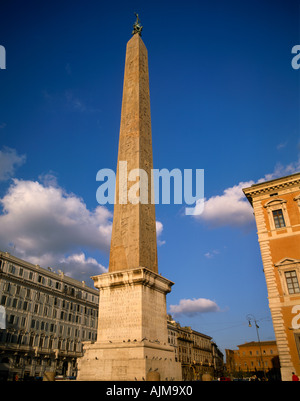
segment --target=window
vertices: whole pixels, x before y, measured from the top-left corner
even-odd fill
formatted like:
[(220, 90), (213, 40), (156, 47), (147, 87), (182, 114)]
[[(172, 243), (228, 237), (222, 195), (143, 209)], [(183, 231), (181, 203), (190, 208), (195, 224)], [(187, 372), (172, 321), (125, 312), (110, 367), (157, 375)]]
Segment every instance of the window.
[(286, 226), (285, 223), (284, 216), (283, 218), (283, 213), (281, 209), (276, 209), (278, 210), (273, 210), (273, 216), (274, 220), (275, 228), (281, 228)]
[(286, 280), (289, 294), (293, 294), (298, 293), (300, 292), (299, 283), (297, 277), (296, 271), (294, 270), (295, 271), (291, 271), (285, 272), (285, 274)]
[(298, 333), (294, 333), (295, 340), (297, 348), (299, 359), (300, 357), (300, 334)]
[(12, 324), (14, 323), (15, 316), (14, 315), (10, 315), (8, 321), (11, 325)]
[(271, 235), (274, 236), (280, 235), (282, 233), (281, 228), (285, 228), (289, 234), (292, 230), (288, 213), (287, 208), (287, 200), (275, 197), (271, 197), (271, 198), (264, 206), (267, 212), (269, 222), (270, 226)]
[(13, 274), (15, 274), (15, 266), (11, 264), (10, 265), (9, 272)]

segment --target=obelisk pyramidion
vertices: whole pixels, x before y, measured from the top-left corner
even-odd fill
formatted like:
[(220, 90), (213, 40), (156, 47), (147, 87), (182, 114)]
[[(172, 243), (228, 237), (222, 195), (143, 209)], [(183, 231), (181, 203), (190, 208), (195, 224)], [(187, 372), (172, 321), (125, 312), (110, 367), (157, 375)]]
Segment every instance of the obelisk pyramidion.
[[(116, 187), (115, 202), (109, 268), (109, 272), (98, 276), (93, 276), (95, 287), (99, 288), (99, 305), (97, 342), (84, 344), (84, 356), (78, 360), (78, 380), (99, 380), (108, 381), (121, 380), (181, 380), (181, 364), (175, 360), (175, 349), (168, 344), (166, 297), (174, 283), (158, 274), (157, 261), (157, 248), (155, 214), (155, 207), (151, 200), (151, 169), (153, 168), (148, 65), (147, 50), (141, 38), (141, 26), (137, 15), (132, 37), (127, 44), (124, 77)], [(134, 180), (129, 186), (127, 174), (137, 169), (143, 169), (149, 177), (147, 184), (148, 192), (148, 202), (143, 198), (138, 202), (130, 200), (130, 190), (135, 191)]]

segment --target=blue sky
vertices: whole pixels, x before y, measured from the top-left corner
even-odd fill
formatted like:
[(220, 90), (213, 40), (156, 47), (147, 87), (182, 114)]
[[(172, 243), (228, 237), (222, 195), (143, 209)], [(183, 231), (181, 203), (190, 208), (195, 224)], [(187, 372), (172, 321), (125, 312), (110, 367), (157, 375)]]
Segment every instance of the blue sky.
[(45, 267), (59, 268), (76, 278), (82, 280), (107, 269), (113, 208), (109, 205), (100, 208), (96, 200), (96, 173), (103, 168), (116, 169), (126, 42), (130, 39), (135, 12), (139, 13), (143, 27), (142, 38), (148, 50), (150, 85), (154, 168), (205, 169), (205, 211), (200, 217), (185, 216), (180, 205), (156, 205), (156, 217), (160, 223), (158, 254), (159, 272), (176, 283), (167, 298), (168, 310), (176, 310), (175, 320), (213, 337), (223, 352), (246, 341), (256, 340), (255, 327), (249, 328), (245, 315), (252, 313), (260, 322), (260, 337), (264, 340), (275, 339), (268, 305), (267, 293), (254, 220), (251, 210), (240, 189), (261, 179), (269, 179), (299, 171), (299, 70), (291, 68), (292, 46), (299, 44), (299, 5), (297, 1), (176, 1), (42, 1), (2, 0), (0, 8), (0, 44), (6, 48), (6, 69), (0, 71), (0, 248)]

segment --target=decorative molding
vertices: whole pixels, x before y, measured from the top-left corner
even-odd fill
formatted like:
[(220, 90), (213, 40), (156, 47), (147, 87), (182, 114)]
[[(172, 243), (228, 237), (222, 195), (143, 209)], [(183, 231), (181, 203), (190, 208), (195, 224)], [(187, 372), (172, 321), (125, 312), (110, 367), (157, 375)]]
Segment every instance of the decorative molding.
[[(268, 215), (272, 236), (276, 236), (278, 231), (285, 229), (289, 232), (292, 232), (292, 230), (288, 213), (287, 208), (287, 201), (283, 199), (279, 198), (269, 200), (265, 205), (264, 203), (264, 208), (266, 208)], [(278, 208), (282, 210), (285, 223), (285, 227), (277, 228), (275, 226), (273, 215), (273, 211), (278, 209)]]
[(300, 279), (300, 260), (295, 259), (287, 257), (282, 259), (278, 262), (274, 264), (276, 268), (277, 267), (284, 297), (284, 301), (286, 302), (290, 300), (290, 298), (300, 297), (299, 296), (300, 294), (298, 293), (293, 294), (289, 293), (286, 280), (285, 273), (292, 270), (296, 272), (298, 283), (300, 282), (299, 277)]
[[(270, 248), (270, 238), (265, 238), (265, 234), (267, 231), (264, 215), (263, 208), (260, 201), (256, 201), (253, 206), (256, 218), (260, 246), (263, 265), (266, 282), (268, 293), (269, 303), (278, 350), (280, 358), (281, 368), (289, 371), (292, 366), (291, 356), (282, 312), (282, 306), (280, 300), (280, 295), (276, 283), (275, 273)], [(286, 258), (278, 262), (284, 263), (287, 259)]]

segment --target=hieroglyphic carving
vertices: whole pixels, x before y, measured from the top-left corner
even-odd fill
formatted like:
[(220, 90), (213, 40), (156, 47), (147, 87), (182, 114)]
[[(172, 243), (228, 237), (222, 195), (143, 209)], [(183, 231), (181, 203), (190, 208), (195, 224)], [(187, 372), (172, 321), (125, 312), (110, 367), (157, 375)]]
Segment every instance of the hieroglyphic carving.
[[(151, 171), (153, 167), (149, 83), (147, 50), (139, 35), (134, 35), (127, 45), (123, 90), (118, 160), (116, 182), (116, 203), (114, 209), (114, 214), (109, 267), (110, 272), (143, 266), (156, 272), (158, 271), (157, 264), (156, 226), (155, 219), (155, 205), (151, 203)], [(119, 204), (119, 161), (127, 161), (127, 172), (140, 168), (147, 172), (148, 180), (148, 204), (131, 204), (128, 200), (127, 204)], [(127, 182), (127, 192), (136, 182)]]

